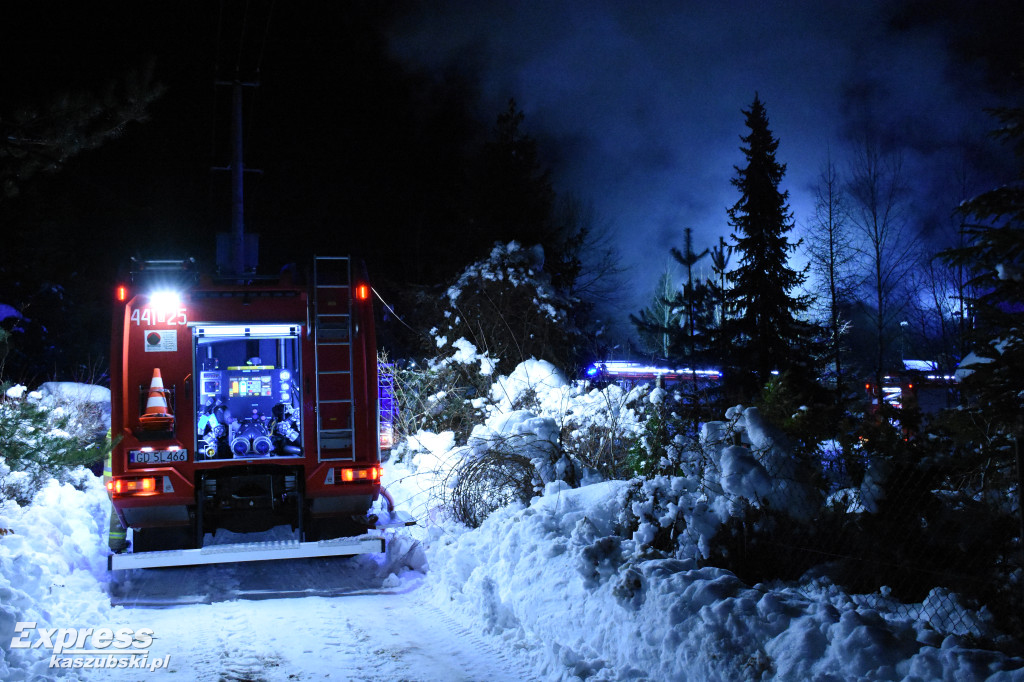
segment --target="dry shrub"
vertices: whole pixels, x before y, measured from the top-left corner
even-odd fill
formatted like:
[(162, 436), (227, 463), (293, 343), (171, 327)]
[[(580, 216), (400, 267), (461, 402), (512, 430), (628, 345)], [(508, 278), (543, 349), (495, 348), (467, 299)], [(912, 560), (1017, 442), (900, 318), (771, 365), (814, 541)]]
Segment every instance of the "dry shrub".
[(404, 441), (421, 430), (439, 433), (452, 430), (460, 441), (464, 441), (475, 424), (483, 421), (483, 412), (480, 403), (485, 402), (490, 385), (490, 377), (482, 376), (463, 365), (449, 364), (433, 368), (419, 366), (414, 363), (407, 363), (394, 368), (394, 390), (398, 408), (394, 423), (396, 442)]
[(502, 448), (488, 450), (478, 456), (465, 460), (455, 471), (456, 481), (451, 490), (450, 508), (455, 518), (473, 528), (479, 527), (492, 512), (511, 503), (517, 502), (526, 503), (534, 496), (534, 482), (538, 474), (529, 458)]
[(581, 475), (587, 471), (597, 472), (605, 480), (630, 478), (629, 457), (631, 451), (643, 433), (638, 426), (637, 413), (640, 409), (640, 399), (646, 394), (641, 390), (624, 391), (618, 386), (610, 386), (598, 391), (593, 391), (589, 394), (596, 400), (596, 408), (580, 414), (566, 413), (562, 418), (559, 444), (561, 449), (573, 464), (576, 471)]

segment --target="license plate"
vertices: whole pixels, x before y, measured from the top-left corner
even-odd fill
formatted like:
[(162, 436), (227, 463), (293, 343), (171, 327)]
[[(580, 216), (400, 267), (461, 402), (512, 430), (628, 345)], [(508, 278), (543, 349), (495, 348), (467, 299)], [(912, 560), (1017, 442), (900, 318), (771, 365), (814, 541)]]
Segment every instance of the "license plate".
[(187, 450), (181, 449), (176, 450), (163, 450), (143, 451), (135, 450), (129, 451), (129, 455), (128, 460), (130, 464), (166, 464), (183, 462), (187, 462)]

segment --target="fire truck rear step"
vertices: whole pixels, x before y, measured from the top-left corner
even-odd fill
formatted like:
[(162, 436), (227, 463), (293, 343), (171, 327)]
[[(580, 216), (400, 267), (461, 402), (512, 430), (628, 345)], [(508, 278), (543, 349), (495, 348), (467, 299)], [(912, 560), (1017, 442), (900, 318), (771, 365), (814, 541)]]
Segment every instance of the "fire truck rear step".
[(374, 528), (381, 530), (398, 528), (416, 525), (416, 520), (407, 512), (399, 510), (395, 510), (390, 513), (386, 511), (378, 513), (377, 518), (374, 524)]
[(352, 538), (340, 538), (315, 542), (283, 541), (270, 541), (206, 546), (202, 548), (118, 554), (108, 556), (108, 570), (117, 570), (215, 564), (221, 563), (338, 556), (348, 556), (360, 554), (380, 553), (384, 552), (384, 537), (365, 535)]

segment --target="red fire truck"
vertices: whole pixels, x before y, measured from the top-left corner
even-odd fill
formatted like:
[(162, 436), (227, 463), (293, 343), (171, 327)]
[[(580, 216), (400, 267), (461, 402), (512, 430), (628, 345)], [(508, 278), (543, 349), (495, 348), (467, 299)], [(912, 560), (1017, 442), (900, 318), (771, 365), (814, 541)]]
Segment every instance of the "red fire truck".
[[(111, 354), (112, 436), (113, 447), (108, 492), (123, 527), (133, 529), (132, 552), (112, 555), (109, 566), (114, 569), (381, 552), (384, 542), (380, 529), (410, 523), (407, 515), (395, 514), (381, 483), (380, 451), (392, 444), (388, 414), (382, 420), (371, 291), (365, 277), (352, 275), (353, 262), (346, 257), (317, 257), (305, 284), (289, 274), (267, 279), (233, 277), (222, 281), (198, 274), (192, 261), (134, 261), (128, 280), (117, 288)], [(208, 539), (220, 529), (240, 533), (264, 531), (290, 526), (290, 540), (223, 544)], [(382, 495), (387, 507), (370, 514), (372, 505)]]

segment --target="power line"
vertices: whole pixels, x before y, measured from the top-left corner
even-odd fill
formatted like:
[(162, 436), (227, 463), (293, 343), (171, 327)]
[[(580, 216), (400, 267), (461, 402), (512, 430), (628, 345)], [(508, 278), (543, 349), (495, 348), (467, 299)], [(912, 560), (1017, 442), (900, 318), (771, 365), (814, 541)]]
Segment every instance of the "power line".
[(271, 0), (267, 15), (267, 19), (263, 38), (256, 66), (256, 73), (258, 78), (260, 73), (268, 39), (273, 12), (275, 4), (274, 0)]
[(237, 76), (241, 71), (241, 65), (244, 47), (244, 44), (248, 21), (249, 13), (249, 0), (246, 0), (242, 20), (238, 44), (238, 56), (235, 70)]
[[(255, 80), (258, 86), (260, 81), (261, 71), (263, 61), (266, 50), (275, 2), (271, 0), (267, 12), (265, 28), (260, 46), (255, 69)], [(253, 91), (249, 114), (246, 120), (246, 143), (248, 143), (251, 133), (256, 125), (256, 114), (259, 95), (259, 87)]]

